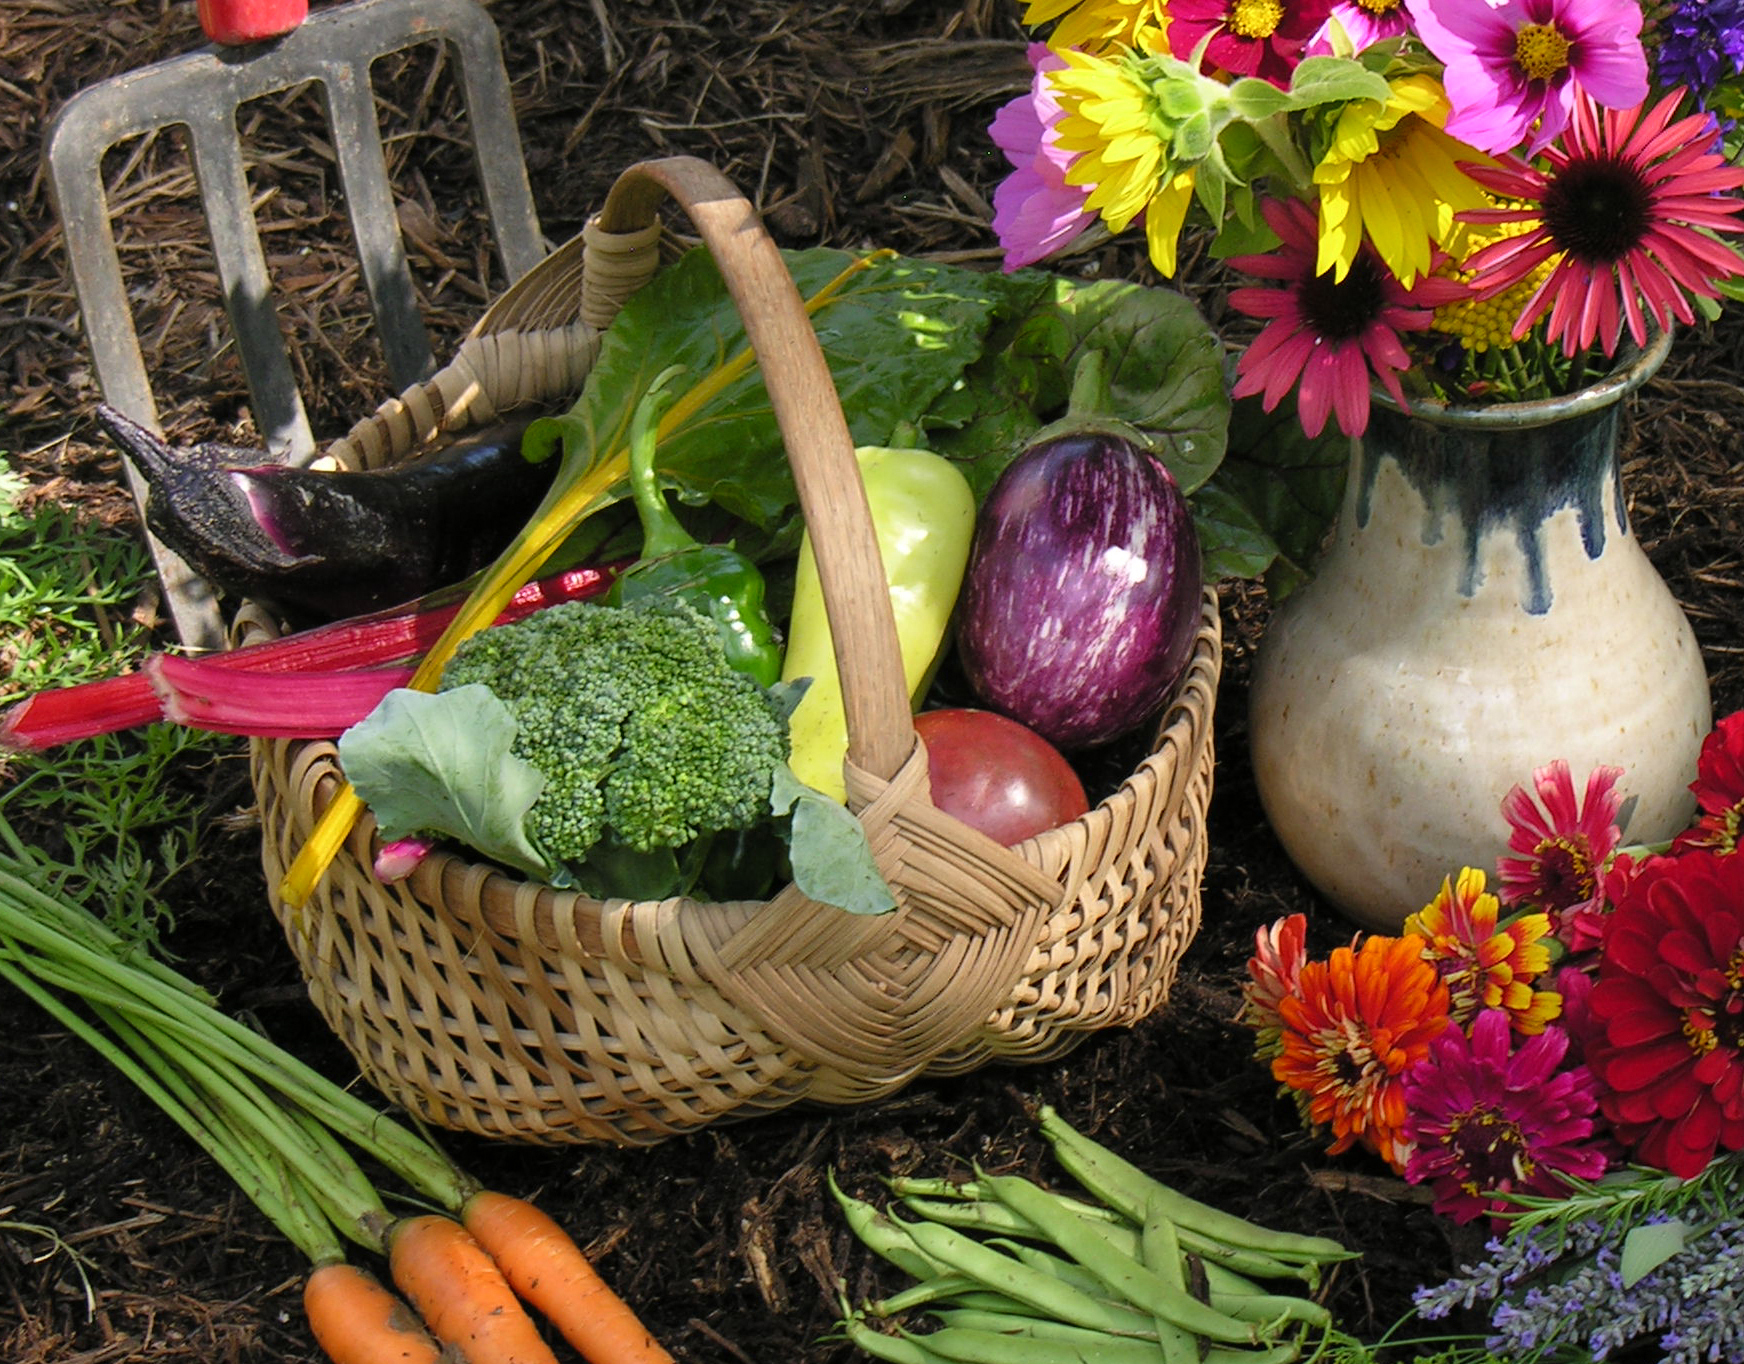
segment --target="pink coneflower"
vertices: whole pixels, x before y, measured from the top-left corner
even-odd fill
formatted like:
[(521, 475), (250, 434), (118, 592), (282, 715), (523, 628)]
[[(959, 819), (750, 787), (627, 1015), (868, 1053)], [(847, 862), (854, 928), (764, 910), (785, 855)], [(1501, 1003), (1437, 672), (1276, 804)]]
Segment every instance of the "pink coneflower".
[(1034, 73), (1029, 93), (1013, 99), (997, 112), (988, 131), (1014, 168), (995, 190), (993, 228), (1005, 252), (1004, 269), (1008, 272), (1035, 263), (1071, 242), (1097, 215), (1084, 207), (1092, 187), (1067, 185), (1064, 176), (1073, 156), (1057, 146), (1052, 131), (1062, 112), (1047, 75), (1067, 64), (1044, 44), (1030, 44), (1027, 52)]
[(1271, 319), (1240, 357), (1234, 396), (1264, 395), (1262, 406), (1268, 413), (1297, 385), (1300, 421), (1308, 436), (1317, 436), (1334, 411), (1345, 435), (1361, 435), (1368, 422), (1371, 372), (1402, 407), (1406, 402), (1397, 376), (1414, 362), (1399, 338), (1400, 331), (1426, 330), (1434, 321), (1433, 307), (1465, 295), (1464, 285), (1426, 275), (1407, 290), (1367, 246), (1360, 248), (1343, 280), (1317, 273), (1318, 231), (1315, 209), (1298, 200), (1266, 200), (1261, 206), (1267, 222), (1283, 242), (1273, 253), (1234, 257), (1228, 264), (1250, 275), (1281, 281), (1281, 287), (1245, 287), (1231, 290), (1229, 304), (1248, 316)]
[(1533, 771), (1532, 783), (1536, 798), (1521, 785), (1514, 786), (1503, 799), (1501, 810), (1511, 829), (1508, 846), (1516, 856), (1503, 856), (1497, 863), (1501, 899), (1509, 905), (1528, 904), (1548, 914), (1564, 944), (1572, 947), (1577, 925), (1602, 909), (1603, 869), (1622, 838), (1616, 821), (1624, 797), (1617, 785), (1624, 769), (1603, 764), (1590, 772), (1583, 797), (1577, 797), (1568, 762), (1559, 760)]
[(1178, 58), (1190, 59), (1209, 35), (1210, 40), (1203, 59), (1208, 68), (1246, 76), (1256, 76), (1287, 89), (1293, 71), (1329, 13), (1331, 0), (1169, 0), (1167, 37), (1171, 52)]
[(1534, 155), (1565, 128), (1582, 94), (1612, 108), (1628, 108), (1648, 95), (1648, 64), (1640, 38), (1643, 14), (1635, 0), (1414, 0), (1413, 16), (1420, 39), (1445, 66), (1444, 84), (1453, 110), (1445, 132), (1484, 151), (1500, 154), (1527, 140), (1526, 155)]
[(1698, 775), (1690, 788), (1696, 797), (1700, 813), (1696, 825), (1673, 841), (1673, 855), (1698, 847), (1725, 854), (1737, 851), (1744, 817), (1744, 710), (1722, 718), (1704, 740), (1698, 759)]
[(1624, 319), (1637, 345), (1646, 344), (1648, 316), (1662, 329), (1695, 319), (1688, 296), (1719, 297), (1715, 282), (1737, 276), (1744, 264), (1731, 248), (1704, 233), (1737, 231), (1744, 202), (1732, 192), (1744, 184), (1744, 169), (1727, 164), (1717, 124), (1703, 113), (1671, 121), (1682, 92), (1673, 92), (1653, 107), (1606, 109), (1582, 96), (1563, 144), (1544, 150), (1545, 171), (1514, 156), (1493, 167), (1466, 166), (1468, 173), (1502, 198), (1521, 201), (1520, 209), (1475, 210), (1457, 215), (1468, 222), (1529, 223), (1530, 229), (1482, 247), (1465, 261), (1475, 291), (1486, 297), (1502, 293), (1546, 260), (1555, 265), (1523, 307), (1512, 334), (1521, 339), (1548, 310), (1547, 336), (1571, 354), (1600, 340), (1607, 355), (1614, 353)]
[(1592, 1140), (1597, 1103), (1594, 1080), (1584, 1066), (1564, 1067), (1570, 1040), (1561, 1028), (1550, 1027), (1513, 1051), (1509, 1017), (1500, 1010), (1486, 1010), (1473, 1021), (1469, 1036), (1454, 1027), (1443, 1032), (1422, 1061), (1405, 1073), (1406, 1134), (1414, 1149), (1404, 1175), (1409, 1182), (1430, 1184), (1435, 1193), (1434, 1211), (1462, 1223), (1509, 1208), (1508, 1192), (1559, 1196), (1568, 1192), (1559, 1175), (1596, 1180), (1610, 1163), (1602, 1146)]
[(1606, 933), (1590, 1004), (1593, 1028), (1586, 1061), (1603, 1087), (1599, 1104), (1618, 1138), (1637, 1160), (1688, 1179), (1701, 1170), (1718, 1152), (1744, 1149), (1744, 858), (1697, 850), (1678, 857), (1653, 858), (1642, 865), (1617, 904)]

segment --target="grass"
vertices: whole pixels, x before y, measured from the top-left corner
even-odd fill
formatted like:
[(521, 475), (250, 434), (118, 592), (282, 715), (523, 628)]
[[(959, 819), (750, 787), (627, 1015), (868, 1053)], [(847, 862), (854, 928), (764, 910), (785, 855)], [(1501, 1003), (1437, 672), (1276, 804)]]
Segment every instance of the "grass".
[[(155, 948), (174, 917), (167, 889), (197, 858), (206, 813), (197, 778), (209, 761), (234, 749), (238, 741), (156, 724), (142, 730), (70, 744), (43, 754), (0, 758), (0, 815), (32, 837), (46, 888), (87, 905), (127, 939)], [(102, 527), (49, 500), (25, 509), (25, 481), (0, 454), (0, 708), (37, 691), (74, 685), (133, 669), (152, 645), (149, 628), (133, 619), (132, 607), (149, 585), (154, 567), (138, 535)]]

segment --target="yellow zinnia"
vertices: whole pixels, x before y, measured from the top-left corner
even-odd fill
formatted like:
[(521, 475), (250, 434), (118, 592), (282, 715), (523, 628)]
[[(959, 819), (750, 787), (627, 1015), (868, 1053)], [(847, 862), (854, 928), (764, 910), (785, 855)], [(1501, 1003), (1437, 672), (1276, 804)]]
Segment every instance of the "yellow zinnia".
[(1502, 925), (1498, 897), (1487, 891), (1484, 871), (1466, 866), (1455, 878), (1446, 878), (1437, 897), (1405, 921), (1404, 932), (1425, 939), (1424, 958), (1433, 964), (1450, 990), (1450, 1015), (1461, 1026), (1482, 1009), (1506, 1010), (1514, 1030), (1524, 1035), (1538, 1034), (1561, 1010), (1561, 996), (1555, 991), (1536, 988), (1536, 981), (1550, 969), (1550, 920), (1544, 913), (1525, 913)]
[(1098, 51), (1114, 45), (1140, 47), (1140, 34), (1165, 28), (1167, 0), (1028, 0), (1022, 18), (1024, 25), (1032, 29), (1057, 18), (1062, 20), (1049, 38), (1049, 45), (1059, 50), (1075, 47)]
[(1195, 167), (1175, 165), (1169, 158), (1162, 129), (1166, 126), (1155, 114), (1149, 89), (1132, 77), (1124, 63), (1076, 50), (1058, 53), (1068, 64), (1048, 76), (1063, 114), (1053, 128), (1057, 146), (1074, 157), (1063, 178), (1068, 185), (1092, 187), (1083, 207), (1098, 214), (1113, 233), (1121, 233), (1143, 212), (1150, 259), (1166, 278), (1175, 274), (1177, 240), (1194, 192)]
[(1431, 269), (1433, 247), (1447, 245), (1456, 230), (1456, 213), (1488, 206), (1483, 189), (1459, 168), (1458, 162), (1488, 160), (1441, 130), (1450, 110), (1447, 98), (1438, 82), (1425, 74), (1390, 81), (1391, 95), (1384, 105), (1370, 100), (1353, 101), (1341, 111), (1330, 146), (1313, 172), (1319, 202), (1319, 272), (1333, 270), (1336, 281), (1345, 278), (1365, 235), (1390, 270), (1407, 287)]

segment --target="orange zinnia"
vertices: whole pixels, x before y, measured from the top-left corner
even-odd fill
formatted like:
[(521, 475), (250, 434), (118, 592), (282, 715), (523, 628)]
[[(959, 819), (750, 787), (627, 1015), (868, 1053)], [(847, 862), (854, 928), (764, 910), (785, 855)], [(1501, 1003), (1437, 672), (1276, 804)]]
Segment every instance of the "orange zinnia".
[(1496, 895), (1487, 892), (1485, 872), (1466, 866), (1455, 879), (1445, 878), (1439, 894), (1428, 906), (1405, 921), (1405, 931), (1428, 940), (1425, 953), (1450, 988), (1452, 1020), (1463, 1026), (1482, 1008), (1501, 1008), (1509, 1014), (1514, 1030), (1524, 1035), (1538, 1034), (1561, 1010), (1561, 996), (1553, 991), (1535, 989), (1532, 982), (1549, 970), (1551, 921), (1546, 913), (1524, 913), (1505, 926), (1499, 926), (1500, 904)]
[(1283, 1025), (1282, 1050), (1272, 1061), (1272, 1074), (1283, 1086), (1305, 1093), (1310, 1121), (1330, 1129), (1335, 1139), (1329, 1153), (1338, 1154), (1360, 1141), (1401, 1174), (1412, 1151), (1403, 1134), (1406, 1115), (1401, 1076), (1425, 1055), (1433, 1039), (1448, 1025), (1449, 990), (1425, 956), (1423, 938), (1370, 936), (1357, 949), (1337, 948), (1326, 961), (1307, 962), (1301, 968), (1295, 993), (1278, 1003)]

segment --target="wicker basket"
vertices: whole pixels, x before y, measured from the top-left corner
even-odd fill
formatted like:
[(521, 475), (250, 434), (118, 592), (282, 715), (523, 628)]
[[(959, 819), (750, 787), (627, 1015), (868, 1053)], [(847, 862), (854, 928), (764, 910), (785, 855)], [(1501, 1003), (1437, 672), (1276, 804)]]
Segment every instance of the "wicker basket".
[[(989, 1061), (1054, 1058), (1094, 1030), (1136, 1022), (1162, 1004), (1199, 922), (1220, 640), (1216, 596), (1209, 592), (1191, 665), (1143, 760), (1115, 793), (1079, 820), (1006, 849), (935, 809), (927, 796), (925, 749), (915, 741), (877, 549), (843, 414), (796, 289), (750, 205), (707, 163), (681, 157), (632, 166), (582, 234), (505, 292), (434, 380), (386, 404), (330, 452), (349, 468), (391, 463), (436, 430), (483, 423), (516, 404), (578, 391), (609, 318), (657, 266), (658, 213), (669, 195), (685, 209), (718, 262), (761, 362), (814, 541), (842, 671), (850, 727), (847, 791), (900, 906), (888, 915), (859, 918), (807, 900), (790, 886), (766, 903), (596, 902), (447, 854), (428, 858), (408, 881), (389, 888), (371, 877), (375, 830), (366, 816), (305, 906), (274, 905), (320, 1010), (377, 1088), (431, 1124), (528, 1141), (639, 1144), (802, 1102), (847, 1106), (886, 1096), (918, 1076), (959, 1073)], [(330, 742), (255, 741), (252, 756), (268, 884), (274, 888), (343, 780)], [(237, 626), (245, 639), (272, 630), (265, 613), (247, 607)]]

